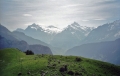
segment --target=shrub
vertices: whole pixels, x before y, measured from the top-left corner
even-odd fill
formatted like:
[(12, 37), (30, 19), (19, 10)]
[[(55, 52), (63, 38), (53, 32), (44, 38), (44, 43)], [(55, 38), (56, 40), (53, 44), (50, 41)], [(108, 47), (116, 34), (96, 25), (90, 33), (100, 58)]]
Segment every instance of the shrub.
[(77, 57), (76, 58), (75, 60), (78, 62), (83, 60), (82, 59)]
[(34, 53), (30, 50), (28, 50), (24, 53), (26, 53), (26, 55), (34, 55)]

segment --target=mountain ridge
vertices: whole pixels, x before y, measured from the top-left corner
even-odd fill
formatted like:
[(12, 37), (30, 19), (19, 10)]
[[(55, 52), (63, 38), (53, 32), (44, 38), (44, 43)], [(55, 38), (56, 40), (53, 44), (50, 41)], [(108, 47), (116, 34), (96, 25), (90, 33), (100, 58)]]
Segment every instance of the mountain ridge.
[[(67, 26), (66, 28), (62, 29), (62, 31), (60, 31), (57, 33), (51, 33), (51, 34), (47, 32), (44, 31), (47, 30), (49, 31), (49, 29), (41, 27), (41, 26), (34, 24), (28, 26), (23, 32), (24, 33), (26, 33), (24, 34), (34, 38), (42, 41), (46, 43), (51, 45), (52, 46), (58, 47), (63, 49), (67, 49), (75, 46), (80, 43), (78, 43), (78, 42), (85, 38), (89, 33), (92, 29), (91, 27), (85, 27), (81, 26), (76, 22), (72, 23), (72, 24)], [(67, 45), (63, 43), (64, 42), (68, 42), (70, 41), (70, 45), (71, 44), (73, 43), (74, 44), (66, 47), (68, 48), (63, 47)], [(47, 27), (54, 29), (54, 28), (58, 28), (52, 25), (50, 26)], [(75, 43), (71, 42), (73, 40), (75, 40)], [(60, 45), (56, 43), (60, 43), (62, 45)], [(67, 39), (71, 38), (72, 39), (68, 40)], [(61, 39), (63, 39), (63, 41), (61, 42)], [(33, 28), (34, 25), (36, 28)], [(60, 42), (58, 42), (59, 40)], [(37, 29), (38, 28), (40, 29)], [(76, 29), (77, 28), (79, 29)], [(70, 36), (67, 36), (68, 35)], [(61, 38), (62, 37), (64, 38)]]
[(65, 55), (70, 55), (81, 56), (94, 59), (100, 60), (112, 63), (117, 64), (119, 65), (120, 63), (120, 59), (119, 61), (120, 57), (119, 55), (120, 51), (120, 46), (119, 48), (120, 42), (120, 38), (118, 39), (117, 39), (114, 41), (99, 42), (95, 43), (89, 43), (74, 47), (68, 50)]
[[(38, 44), (40, 45), (29, 45), (26, 41), (17, 39), (14, 37), (16, 37), (15, 34), (14, 34), (11, 32), (5, 27), (1, 25), (0, 26), (0, 30), (1, 28), (0, 33), (0, 49), (9, 48), (17, 48), (23, 51), (25, 51), (29, 49), (30, 50), (31, 48), (34, 53), (35, 51), (35, 54), (41, 54), (39, 53), (48, 54), (52, 54), (52, 53), (49, 47), (45, 46)], [(38, 50), (36, 53), (35, 49), (33, 49), (31, 47), (35, 48), (39, 48), (40, 49), (36, 49)], [(24, 35), (23, 32), (22, 34)], [(45, 53), (44, 51), (45, 49)]]
[(82, 44), (83, 44), (86, 43), (84, 44), (88, 43), (99, 42), (104, 41), (108, 41), (117, 40), (115, 39), (120, 38), (120, 20), (116, 20), (116, 21), (109, 23), (104, 24), (100, 26), (95, 29), (92, 30), (88, 35), (81, 43)]

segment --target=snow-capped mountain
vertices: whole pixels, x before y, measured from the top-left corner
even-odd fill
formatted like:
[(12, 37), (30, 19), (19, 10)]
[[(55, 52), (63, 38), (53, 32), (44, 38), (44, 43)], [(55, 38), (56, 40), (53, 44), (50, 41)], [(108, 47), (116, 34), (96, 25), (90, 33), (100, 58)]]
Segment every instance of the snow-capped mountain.
[[(23, 32), (27, 35), (32, 37), (36, 39), (38, 39), (46, 43), (50, 44), (54, 46), (61, 47), (65, 47), (65, 45), (67, 49), (68, 48), (76, 46), (79, 42), (80, 41), (84, 39), (89, 34), (92, 29), (91, 27), (80, 26), (77, 22), (76, 22), (72, 23), (73, 24), (67, 26), (66, 28), (62, 29), (57, 28), (57, 27), (51, 25), (46, 27), (44, 27), (40, 25), (38, 25), (34, 23), (33, 24), (28, 26), (26, 29), (21, 31), (22, 30), (17, 30), (15, 31)], [(69, 45), (66, 44), (70, 43), (69, 44)]]
[(45, 27), (43, 27), (43, 28), (45, 32), (52, 34), (52, 33), (56, 33), (56, 34), (61, 32), (63, 30), (59, 28), (52, 25), (49, 26)]
[[(38, 25), (34, 23), (32, 25), (28, 26), (28, 28), (34, 30), (39, 31), (37, 30), (42, 31), (49, 34), (56, 34), (62, 31), (63, 30), (59, 28), (52, 25), (48, 26), (44, 26)], [(21, 29), (17, 29), (20, 31), (21, 31)]]
[(37, 26), (34, 22), (32, 25), (28, 26), (29, 27), (36, 30), (42, 29), (41, 30), (43, 29), (38, 25)]
[(29, 30), (40, 31), (44, 31), (44, 30), (41, 25), (38, 25), (34, 23), (33, 24), (28, 26), (25, 30)]
[(80, 31), (79, 32), (84, 34), (86, 37), (91, 31), (92, 29), (93, 31), (94, 27), (90, 27), (84, 26), (79, 25), (77, 22), (75, 22), (73, 23), (72, 24), (67, 26), (63, 31), (67, 30), (71, 31), (72, 34), (75, 34), (76, 31)]
[(45, 27), (41, 26), (42, 25), (38, 25), (34, 23), (33, 24), (28, 26), (25, 30), (22, 31), (18, 29), (14, 31), (17, 31), (25, 33), (27, 35), (36, 39), (38, 39), (47, 43), (49, 43), (52, 38), (53, 38), (56, 33), (57, 32), (50, 31), (46, 31)]
[[(90, 29), (90, 27), (84, 26), (79, 25), (77, 22), (72, 23), (71, 25), (67, 25), (69, 26), (64, 29), (66, 29), (70, 28), (70, 27), (76, 30), (81, 30), (88, 31), (86, 30)], [(92, 27), (91, 28), (92, 30)]]
[(90, 32), (92, 30), (91, 27), (87, 27), (81, 26), (76, 22), (72, 23), (72, 24), (67, 26), (67, 27), (63, 29), (64, 30), (56, 35), (55, 36), (51, 42), (50, 44), (57, 47), (62, 47), (60, 48), (65, 47), (65, 49), (67, 49), (78, 45), (80, 42), (81, 41), (85, 38), (86, 38), (86, 37)]
[(85, 43), (90, 43), (97, 42), (106, 41), (110, 41), (120, 38), (120, 20), (117, 20), (111, 23), (107, 23), (98, 27), (97, 28), (92, 30), (86, 38), (87, 39), (83, 40), (82, 44)]

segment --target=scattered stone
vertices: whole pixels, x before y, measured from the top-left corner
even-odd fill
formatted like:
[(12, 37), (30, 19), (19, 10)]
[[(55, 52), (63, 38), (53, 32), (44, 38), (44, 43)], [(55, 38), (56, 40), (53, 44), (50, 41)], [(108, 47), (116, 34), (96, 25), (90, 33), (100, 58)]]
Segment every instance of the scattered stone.
[(68, 71), (68, 73), (66, 74), (73, 75), (74, 75), (74, 72), (72, 71)]
[(22, 75), (21, 71), (19, 74), (18, 72), (18, 76), (21, 76)]

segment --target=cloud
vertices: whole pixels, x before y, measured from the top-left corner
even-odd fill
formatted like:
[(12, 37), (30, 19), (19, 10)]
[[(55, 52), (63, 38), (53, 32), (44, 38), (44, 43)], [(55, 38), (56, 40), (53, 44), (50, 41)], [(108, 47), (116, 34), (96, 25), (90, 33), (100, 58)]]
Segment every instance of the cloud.
[(85, 21), (85, 22), (90, 20), (83, 20), (81, 21)]
[[(64, 27), (70, 24), (75, 21), (84, 26), (85, 25), (90, 26), (98, 26), (106, 22), (110, 22), (112, 20), (120, 19), (120, 13), (119, 15), (120, 9), (120, 5), (119, 7), (120, 1), (118, 0), (9, 0), (1, 0), (0, 3), (0, 20), (2, 24), (8, 25), (9, 28), (13, 30), (13, 28), (10, 27), (13, 26), (15, 30), (15, 28), (20, 27), (24, 28), (27, 26), (23, 24), (28, 24), (37, 23), (41, 25), (41, 24), (46, 25), (54, 25), (58, 27)], [(30, 17), (32, 18), (27, 18)]]
[(83, 5), (85, 4), (73, 4), (69, 5), (66, 5), (62, 6), (63, 8), (70, 7), (74, 7)]
[(103, 18), (95, 18), (97, 19), (93, 19), (96, 20), (107, 20)]
[(33, 16), (30, 14), (23, 14), (23, 16)]

